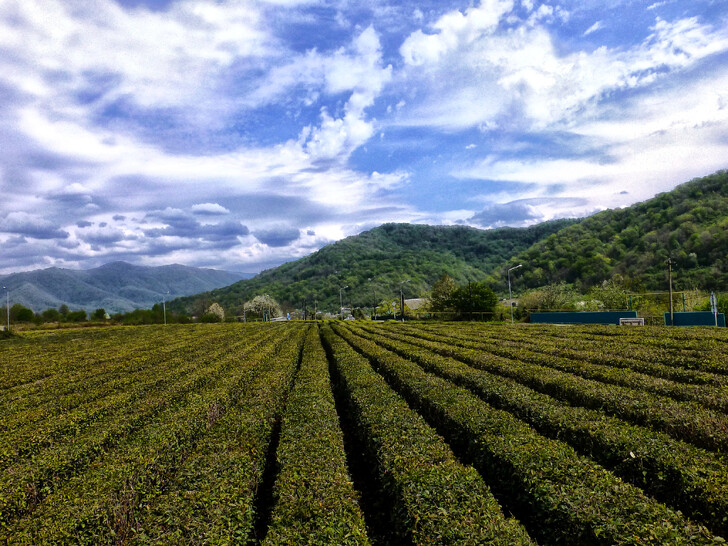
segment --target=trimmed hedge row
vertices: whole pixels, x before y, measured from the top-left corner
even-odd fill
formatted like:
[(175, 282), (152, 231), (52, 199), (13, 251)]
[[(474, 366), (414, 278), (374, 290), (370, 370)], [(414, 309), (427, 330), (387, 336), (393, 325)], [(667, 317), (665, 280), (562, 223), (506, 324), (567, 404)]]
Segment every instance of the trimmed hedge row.
[(288, 329), (286, 334), (253, 355), (241, 366), (234, 366), (233, 356), (225, 364), (225, 374), (187, 393), (157, 413), (147, 425), (133, 434), (127, 441), (105, 454), (104, 458), (82, 473), (73, 476), (64, 484), (50, 494), (31, 516), (17, 521), (8, 531), (5, 538), (12, 537), (13, 541), (34, 543), (65, 542), (92, 544), (116, 542), (123, 542), (138, 532), (137, 523), (154, 499), (164, 491), (185, 461), (204, 438), (237, 402), (242, 393), (247, 391), (252, 380), (261, 374), (269, 355), (274, 355), (277, 347), (292, 346), (302, 330)]
[(621, 477), (642, 488), (652, 495), (704, 523), (714, 532), (728, 537), (728, 466), (725, 461), (715, 455), (660, 433), (632, 425), (594, 410), (571, 406), (522, 385), (513, 380), (472, 368), (454, 359), (437, 355), (426, 349), (403, 341), (393, 341), (360, 328), (353, 328), (356, 333), (401, 356), (415, 361), (425, 369), (470, 390), (495, 407), (505, 410), (534, 427), (539, 433), (568, 443), (578, 451), (589, 456)]
[(445, 340), (433, 342), (409, 331), (402, 336), (383, 329), (381, 333), (395, 339), (401, 339), (429, 349), (444, 356), (449, 356), (473, 366), (515, 380), (536, 390), (575, 405), (589, 408), (667, 433), (673, 437), (713, 451), (725, 452), (728, 448), (728, 417), (709, 410), (693, 402), (681, 402), (649, 393), (587, 379), (542, 366), (520, 361), (515, 361), (481, 351), (457, 346)]
[(262, 493), (264, 471), (269, 461), (272, 436), (285, 408), (287, 395), (293, 385), (299, 365), (306, 329), (294, 324), (294, 335), (285, 335), (273, 351), (268, 353), (254, 370), (230, 395), (226, 405), (219, 408), (220, 420), (206, 425), (209, 429), (183, 461), (163, 491), (150, 502), (141, 497), (138, 504), (139, 513), (135, 530), (135, 542), (145, 544), (191, 543), (196, 544), (237, 544), (256, 543), (256, 520), (261, 517), (259, 499)]
[(474, 461), (491, 483), (514, 508), (530, 521), (530, 528), (536, 530), (541, 539), (552, 543), (582, 545), (593, 544), (710, 544), (714, 541), (706, 529), (693, 523), (642, 493), (638, 488), (623, 482), (597, 464), (576, 454), (573, 449), (565, 444), (545, 438), (507, 412), (492, 408), (467, 390), (425, 372), (419, 366), (337, 326), (336, 331), (375, 363), (378, 369), (400, 391), (405, 395), (410, 403), (430, 419), (466, 457)]
[(470, 544), (533, 544), (518, 521), (504, 517), (497, 502), (474, 469), (460, 464), (442, 439), (375, 373), (367, 362), (327, 326), (322, 329), (323, 340), (348, 401), (348, 410), (356, 422), (355, 432), (359, 434), (371, 464), (375, 466), (383, 491), (392, 501), (391, 524), (398, 543), (431, 544), (459, 543)]
[[(577, 334), (565, 338), (531, 333), (520, 328), (486, 328), (469, 325), (465, 325), (457, 330), (439, 325), (422, 326), (429, 332), (474, 342), (489, 343), (497, 342), (526, 347), (530, 350), (540, 353), (555, 354), (572, 359), (618, 368), (624, 368), (649, 375), (682, 383), (702, 385), (728, 386), (728, 376), (720, 374), (677, 366), (673, 361), (685, 357), (681, 354), (650, 345), (642, 345), (617, 338), (597, 339), (586, 339)], [(702, 353), (703, 363), (707, 354)], [(728, 353), (723, 357), (728, 359)]]
[(342, 545), (369, 544), (365, 524), (347, 468), (343, 440), (330, 384), (327, 359), (319, 337), (318, 328), (311, 328), (306, 337), (300, 369), (288, 400), (282, 424), (280, 441), (276, 454), (280, 471), (276, 480), (274, 494), (276, 501), (263, 545), (315, 544), (333, 544)]
[(523, 333), (549, 339), (553, 338), (568, 344), (572, 338), (580, 339), (585, 343), (593, 342), (601, 344), (608, 340), (625, 348), (620, 354), (631, 358), (633, 349), (640, 359), (650, 362), (655, 362), (689, 370), (695, 370), (724, 375), (728, 374), (728, 363), (725, 356), (728, 349), (726, 332), (719, 328), (666, 328), (662, 327), (618, 328), (611, 326), (571, 326), (566, 330), (545, 325), (532, 330), (535, 325), (524, 327)]
[(0, 524), (6, 525), (16, 517), (34, 509), (37, 504), (106, 452), (127, 441), (137, 431), (151, 421), (168, 406), (177, 404), (190, 394), (209, 384), (214, 384), (234, 363), (232, 353), (237, 350), (249, 353), (257, 349), (270, 335), (254, 341), (238, 342), (207, 350), (206, 359), (201, 362), (171, 361), (155, 369), (156, 374), (170, 374), (167, 379), (140, 386), (130, 393), (130, 399), (121, 394), (124, 404), (117, 413), (103, 414), (85, 429), (71, 430), (67, 436), (50, 442), (42, 435), (29, 438), (45, 445), (32, 458), (14, 463), (12, 472), (5, 473), (0, 482)]
[[(64, 441), (64, 437), (74, 437), (76, 442), (81, 434), (94, 436), (94, 428), (102, 425), (116, 414), (131, 409), (137, 400), (143, 399), (151, 393), (160, 393), (167, 388), (178, 389), (174, 382), (193, 371), (200, 359), (214, 363), (216, 355), (221, 357), (230, 350), (225, 343), (217, 344), (217, 336), (209, 340), (210, 344), (193, 344), (195, 337), (186, 337), (186, 345), (169, 352), (162, 349), (135, 356), (118, 346), (115, 352), (126, 355), (112, 369), (102, 368), (109, 378), (107, 382), (103, 381), (103, 375), (96, 389), (93, 384), (84, 385), (85, 377), (75, 379), (74, 383), (76, 387), (72, 403), (60, 392), (57, 403), (47, 403), (17, 413), (11, 417), (12, 423), (3, 422), (12, 430), (4, 431), (0, 443), (0, 468), (4, 468), (49, 447)], [(46, 385), (50, 397), (54, 391), (53, 385)], [(243, 341), (249, 343), (259, 338)]]
[(41, 333), (29, 332), (2, 346), (6, 373), (0, 376), (0, 401), (9, 395), (15, 397), (31, 394), (43, 394), (46, 385), (50, 382), (60, 386), (73, 383), (76, 378), (92, 379), (109, 364), (113, 367), (121, 356), (118, 350), (120, 345), (139, 352), (152, 349), (157, 350), (161, 346), (177, 344), (176, 338), (179, 331), (174, 326), (165, 331), (156, 331), (154, 336), (146, 335), (142, 328), (134, 330), (125, 326), (83, 330), (69, 330), (54, 332), (45, 331)]
[[(551, 368), (588, 379), (621, 386), (669, 397), (681, 401), (694, 401), (705, 407), (724, 413), (728, 411), (728, 387), (722, 386), (684, 384), (623, 368), (619, 368), (578, 359), (564, 358), (562, 350), (540, 351), (529, 350), (525, 345), (501, 340), (497, 338), (480, 341), (472, 341), (448, 335), (433, 336), (429, 334), (421, 334), (427, 339), (433, 339), (462, 347), (485, 352), (505, 358)], [(414, 332), (410, 328), (409, 333)]]
[[(51, 368), (56, 371), (42, 379), (8, 389), (0, 394), (0, 432), (5, 438), (10, 431), (32, 430), (36, 433), (53, 425), (58, 419), (68, 419), (73, 410), (89, 403), (103, 404), (102, 398), (139, 381), (138, 377), (153, 374), (156, 367), (171, 359), (183, 360), (187, 356), (191, 358), (198, 357), (195, 353), (205, 349), (203, 345), (195, 343), (198, 337), (194, 331), (174, 329), (173, 335), (169, 330), (147, 336), (147, 331), (141, 330), (133, 337), (129, 337), (129, 332), (112, 329), (108, 334), (118, 334), (116, 338), (112, 335), (98, 341), (96, 337), (67, 340), (58, 347), (49, 348), (39, 340), (40, 347), (27, 347), (27, 354), (22, 356), (15, 355), (14, 364), (26, 371), (37, 369), (42, 370)], [(217, 339), (225, 339), (225, 332), (209, 332), (207, 345), (216, 345)], [(39, 353), (43, 348), (47, 348), (49, 355)], [(48, 336), (52, 338), (66, 336)], [(77, 355), (79, 349), (84, 351)]]

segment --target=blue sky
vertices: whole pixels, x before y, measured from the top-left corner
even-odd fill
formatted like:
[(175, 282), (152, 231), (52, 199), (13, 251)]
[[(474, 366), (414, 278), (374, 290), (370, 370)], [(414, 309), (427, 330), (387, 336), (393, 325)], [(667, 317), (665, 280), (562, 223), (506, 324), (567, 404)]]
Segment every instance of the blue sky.
[(472, 225), (477, 227), (524, 226), (555, 218), (579, 216), (644, 200), (693, 178), (728, 168), (728, 4), (723, 0), (612, 1), (564, 0), (401, 1), (360, 0), (2, 0), (0, 12), (0, 273), (54, 266), (85, 269), (118, 259), (151, 266), (172, 263), (254, 272), (309, 254), (325, 244), (387, 222)]

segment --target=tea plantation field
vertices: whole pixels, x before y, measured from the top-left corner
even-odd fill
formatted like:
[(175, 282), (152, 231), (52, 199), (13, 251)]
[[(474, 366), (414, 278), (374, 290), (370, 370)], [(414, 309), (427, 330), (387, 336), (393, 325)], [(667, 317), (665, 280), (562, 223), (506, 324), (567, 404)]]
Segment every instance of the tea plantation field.
[(569, 327), (464, 323), (288, 323), (178, 325), (39, 332), (0, 341), (0, 542), (12, 544), (568, 544), (718, 544), (728, 535), (728, 332), (724, 329), (683, 329), (624, 327)]

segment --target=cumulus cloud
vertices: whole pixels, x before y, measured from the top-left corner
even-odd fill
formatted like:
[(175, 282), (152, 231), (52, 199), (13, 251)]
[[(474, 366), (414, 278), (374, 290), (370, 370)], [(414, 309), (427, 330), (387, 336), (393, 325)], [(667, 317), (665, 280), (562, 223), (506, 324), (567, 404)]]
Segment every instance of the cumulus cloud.
[(4, 219), (0, 220), (0, 232), (2, 232), (19, 235), (36, 239), (65, 239), (69, 237), (69, 233), (56, 224), (38, 215), (20, 211), (7, 214)]
[(305, 141), (305, 151), (315, 160), (324, 159), (347, 158), (351, 152), (370, 139), (374, 131), (374, 125), (372, 121), (365, 119), (365, 110), (370, 107), (386, 83), (391, 79), (392, 66), (382, 67), (382, 53), (379, 38), (373, 27), (369, 27), (356, 37), (348, 50), (342, 49), (327, 60), (325, 73), (326, 91), (333, 94), (352, 91), (346, 104), (344, 115), (334, 119), (324, 107), (321, 112), (321, 120), (318, 128), (307, 127), (302, 131), (301, 140)]
[(192, 205), (191, 210), (194, 214), (212, 216), (229, 214), (231, 212), (224, 207), (216, 203), (202, 203), (198, 204)]
[(486, 228), (493, 228), (506, 226), (521, 227), (549, 220), (556, 217), (583, 216), (590, 205), (588, 200), (581, 198), (531, 198), (490, 205), (478, 213), (468, 218), (468, 222)]
[(412, 68), (411, 78), (419, 83), (425, 94), (418, 106), (405, 111), (398, 121), (402, 125), (431, 126), (454, 130), (476, 127), (496, 128), (501, 127), (540, 129), (558, 123), (569, 123), (586, 108), (592, 110), (613, 93), (646, 86), (718, 52), (728, 50), (728, 29), (701, 23), (695, 16), (671, 22), (657, 19), (648, 36), (638, 45), (629, 49), (601, 47), (593, 50), (564, 54), (558, 51), (552, 35), (546, 27), (522, 25), (502, 30), (497, 24), (512, 7), (511, 2), (487, 2), (487, 18), (482, 13), (485, 7), (447, 14), (435, 26), (439, 33), (428, 35), (418, 31), (410, 35), (400, 49), (404, 63)]
[(85, 230), (81, 232), (75, 232), (78, 239), (91, 245), (101, 246), (102, 245), (110, 245), (121, 241), (126, 238), (123, 231), (115, 228), (111, 228), (107, 226), (102, 227), (100, 225), (98, 229)]
[(253, 234), (260, 242), (270, 247), (283, 247), (289, 245), (300, 237), (300, 233), (298, 229), (290, 227), (280, 226), (282, 227), (274, 227), (267, 229), (254, 231)]
[(179, 209), (168, 208), (163, 210), (149, 213), (146, 219), (163, 226), (143, 230), (145, 236), (149, 238), (166, 238), (170, 237), (192, 239), (200, 239), (208, 241), (224, 241), (228, 244), (237, 244), (237, 238), (248, 235), (249, 229), (239, 221), (230, 220), (217, 223), (205, 224), (201, 223), (191, 214)]

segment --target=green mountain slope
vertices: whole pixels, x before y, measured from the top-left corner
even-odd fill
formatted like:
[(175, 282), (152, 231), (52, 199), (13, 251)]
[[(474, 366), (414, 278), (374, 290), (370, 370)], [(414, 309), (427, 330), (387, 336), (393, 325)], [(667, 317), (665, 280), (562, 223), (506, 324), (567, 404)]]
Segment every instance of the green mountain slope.
[(517, 281), (520, 288), (532, 288), (563, 281), (584, 289), (619, 274), (633, 290), (667, 290), (667, 259), (672, 258), (674, 287), (680, 289), (696, 288), (728, 291), (728, 170), (680, 185), (674, 190), (628, 208), (601, 212), (544, 239), (525, 251), (518, 253), (491, 278), (498, 288), (504, 287), (505, 268), (522, 262)]
[(407, 299), (424, 295), (443, 273), (448, 273), (460, 283), (481, 280), (511, 256), (528, 248), (536, 242), (574, 223), (578, 220), (560, 220), (526, 228), (506, 228), (483, 230), (460, 226), (436, 226), (401, 224), (386, 224), (327, 246), (309, 256), (263, 272), (253, 278), (197, 296), (178, 299), (170, 303), (170, 308), (199, 314), (206, 303), (216, 301), (228, 309), (239, 310), (243, 302), (261, 294), (270, 294), (285, 307), (302, 308), (304, 300), (310, 308), (317, 301), (319, 309), (334, 311), (339, 307), (340, 288), (348, 286), (342, 293), (344, 306), (371, 307), (374, 301), (397, 297), (401, 286)]

